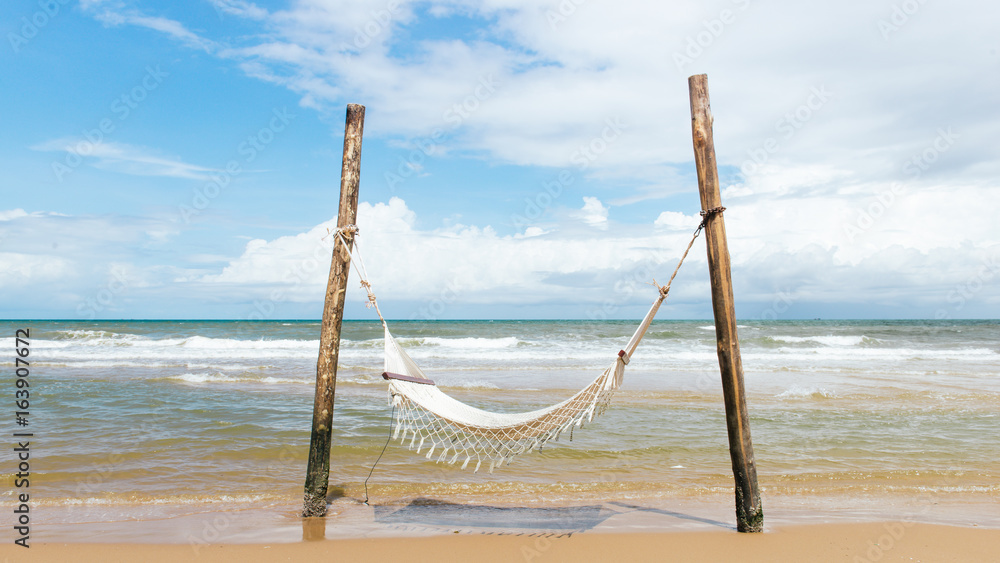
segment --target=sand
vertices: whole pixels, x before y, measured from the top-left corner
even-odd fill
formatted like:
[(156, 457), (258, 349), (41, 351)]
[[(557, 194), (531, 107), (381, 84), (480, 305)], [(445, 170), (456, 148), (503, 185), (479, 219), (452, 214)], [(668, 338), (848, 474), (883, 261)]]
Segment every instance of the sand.
[(550, 534), (488, 535), (453, 534), (449, 536), (322, 540), (264, 544), (168, 545), (127, 543), (107, 544), (36, 544), (28, 549), (9, 544), (0, 548), (0, 556), (9, 561), (133, 562), (138, 561), (173, 563), (190, 560), (246, 563), (250, 561), (499, 561), (706, 561), (915, 562), (983, 562), (1000, 560), (1000, 529), (891, 522), (788, 526), (758, 534), (741, 534), (731, 531), (672, 532), (660, 533), (583, 533), (560, 537)]

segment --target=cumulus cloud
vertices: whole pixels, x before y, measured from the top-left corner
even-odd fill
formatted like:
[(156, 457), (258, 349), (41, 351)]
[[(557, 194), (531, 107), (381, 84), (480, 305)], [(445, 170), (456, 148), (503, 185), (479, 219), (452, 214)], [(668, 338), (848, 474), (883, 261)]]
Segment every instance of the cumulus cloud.
[[(396, 312), (400, 317), (445, 293), (457, 305), (488, 304), (498, 310), (515, 305), (573, 302), (578, 316), (587, 317), (609, 301), (618, 307), (647, 301), (644, 283), (666, 279), (689, 240), (698, 216), (661, 215), (653, 226), (620, 228), (612, 235), (575, 230), (501, 236), (488, 226), (457, 225), (427, 230), (418, 229), (415, 213), (398, 197), (386, 203), (362, 203), (359, 208), (360, 246), (376, 294), (397, 304)], [(953, 316), (978, 315), (976, 306), (954, 311), (951, 303), (971, 282), (975, 294), (963, 297), (963, 303), (990, 303), (1000, 298), (997, 286), (980, 283), (1000, 275), (1000, 241), (991, 238), (972, 245), (959, 237), (908, 241), (888, 235), (881, 245), (847, 245), (843, 228), (854, 209), (830, 199), (814, 202), (815, 208), (802, 209), (772, 201), (748, 202), (726, 212), (734, 279), (743, 316), (752, 316), (782, 293), (802, 304), (841, 304), (851, 310), (894, 311), (897, 316), (933, 316), (943, 309)], [(281, 288), (283, 301), (314, 301), (323, 293), (329, 261), (332, 219), (298, 235), (248, 242), (242, 255), (232, 261), (218, 274), (206, 275), (201, 282), (219, 283), (264, 295), (272, 288)], [(670, 295), (681, 311), (705, 312), (710, 299), (703, 246), (693, 249)], [(886, 213), (862, 235), (876, 241), (895, 230), (900, 219)], [(348, 296), (356, 305), (366, 299), (353, 280)], [(671, 233), (670, 224), (684, 228)], [(817, 221), (821, 209), (827, 220)]]
[(583, 222), (590, 226), (603, 230), (607, 230), (608, 226), (608, 217), (609, 209), (602, 204), (597, 197), (583, 197), (584, 205), (578, 215)]
[(696, 228), (701, 220), (700, 216), (695, 215), (689, 216), (681, 212), (669, 211), (662, 211), (654, 222), (654, 225), (663, 227), (672, 230), (687, 230)]
[[(521, 236), (500, 236), (489, 226), (456, 225), (430, 230), (417, 229), (414, 212), (398, 197), (386, 203), (361, 203), (358, 213), (359, 245), (376, 293), (394, 300), (426, 301), (448, 286), (464, 303), (537, 303), (568, 298), (567, 290), (574, 290), (573, 298), (585, 303), (604, 299), (614, 281), (642, 264), (650, 266), (650, 282), (654, 269), (675, 258), (680, 238), (642, 234), (624, 235), (558, 236), (534, 230)], [(328, 268), (331, 240), (325, 233), (334, 226), (330, 220), (296, 236), (280, 237), (271, 241), (251, 240), (242, 255), (226, 266), (220, 274), (205, 276), (202, 281), (243, 285), (278, 284), (286, 289), (291, 300), (314, 300), (323, 293)], [(584, 292), (565, 283), (572, 276), (586, 281)], [(364, 294), (352, 287), (351, 297), (363, 300)]]
[[(824, 315), (962, 318), (996, 315), (1000, 309), (1000, 241), (995, 234), (974, 241), (947, 225), (925, 225), (926, 237), (907, 237), (907, 214), (936, 212), (941, 217), (964, 218), (967, 203), (945, 191), (926, 201), (901, 191), (892, 201), (875, 193), (852, 204), (833, 197), (802, 202), (746, 197), (725, 212), (739, 316), (759, 319), (779, 297), (795, 317), (822, 309)], [(400, 198), (358, 205), (359, 247), (372, 284), (388, 316), (396, 318), (464, 317), (472, 306), (496, 316), (523, 315), (595, 318), (637, 315), (656, 292), (647, 283), (666, 280), (690, 239), (690, 228), (670, 229), (669, 224), (690, 226), (697, 215), (662, 215), (647, 225), (617, 225), (613, 231), (571, 227), (579, 218), (566, 216), (548, 232), (529, 227), (523, 234), (500, 235), (488, 225), (455, 224), (423, 228), (416, 213)], [(14, 209), (0, 212), (1, 288), (29, 310), (64, 318), (94, 313), (103, 316), (168, 316), (188, 300), (206, 317), (242, 318), (261, 310), (270, 318), (287, 317), (289, 311), (319, 311), (329, 268), (335, 222), (332, 218), (302, 232), (268, 239), (250, 239), (235, 256), (192, 254), (178, 264), (166, 240), (178, 236), (167, 223), (118, 217), (65, 216)], [(710, 315), (710, 295), (703, 242), (693, 248), (673, 287), (665, 316), (688, 318)], [(352, 271), (348, 293), (349, 317), (368, 318), (356, 271)], [(966, 219), (967, 232), (989, 233), (991, 218), (974, 215)]]

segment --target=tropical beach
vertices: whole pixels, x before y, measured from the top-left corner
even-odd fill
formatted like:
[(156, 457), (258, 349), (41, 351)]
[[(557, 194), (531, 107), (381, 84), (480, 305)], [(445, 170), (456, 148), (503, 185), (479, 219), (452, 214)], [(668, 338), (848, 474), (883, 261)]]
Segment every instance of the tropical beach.
[[(497, 536), (498, 549), (521, 549), (526, 538), (552, 540), (556, 549), (586, 549), (561, 538), (596, 537), (630, 545), (637, 533), (653, 546), (664, 541), (704, 545), (703, 535), (734, 535), (732, 488), (713, 327), (701, 321), (655, 321), (628, 368), (623, 386), (606, 413), (574, 434), (489, 473), (431, 461), (395, 440), (387, 445), (391, 411), (381, 370), (382, 332), (378, 322), (345, 321), (338, 385), (332, 458), (330, 512), (326, 519), (300, 519), (318, 327), (316, 321), (230, 322), (206, 321), (86, 322), (4, 322), (4, 330), (31, 325), (34, 381), (44, 381), (34, 420), (46, 427), (32, 441), (32, 541), (43, 554), (50, 544), (172, 544), (201, 554), (208, 546), (269, 543), (278, 550), (308, 539), (336, 540), (403, 537), (450, 542), (453, 536)], [(866, 558), (867, 540), (886, 534), (903, 548), (914, 525), (933, 526), (926, 538), (982, 531), (983, 545), (997, 545), (1000, 468), (996, 459), (1000, 362), (995, 321), (743, 321), (740, 328), (767, 534), (803, 534), (805, 546), (829, 527), (849, 556)], [(399, 321), (392, 324), (400, 343), (446, 391), (472, 404), (498, 411), (527, 410), (563, 399), (602, 368), (632, 332), (632, 321)], [(385, 451), (366, 486), (366, 479), (383, 446)], [(14, 505), (16, 489), (9, 488), (4, 503)], [(915, 543), (891, 556), (915, 553)], [(7, 460), (4, 474), (17, 472)]]
[(0, 5), (4, 86), (0, 91), (0, 326), (9, 454), (0, 457), (5, 534), (0, 556), (5, 561), (532, 561), (992, 562), (1000, 551), (1000, 229), (1000, 144), (997, 8), (965, 0), (942, 5), (913, 0), (814, 4), (778, 1), (536, 2), (273, 0), (55, 0)]

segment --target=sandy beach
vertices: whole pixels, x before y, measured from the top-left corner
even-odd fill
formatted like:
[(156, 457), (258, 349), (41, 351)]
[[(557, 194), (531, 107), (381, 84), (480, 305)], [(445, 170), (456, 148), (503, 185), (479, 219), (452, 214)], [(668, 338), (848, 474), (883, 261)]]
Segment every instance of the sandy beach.
[(451, 536), (303, 541), (297, 543), (188, 545), (140, 544), (40, 544), (28, 549), (7, 545), (0, 549), (0, 555), (11, 561), (62, 561), (97, 562), (126, 561), (171, 562), (195, 559), (218, 562), (327, 560), (370, 561), (607, 561), (772, 561), (855, 562), (881, 561), (972, 562), (996, 561), (1000, 546), (1000, 530), (892, 522), (833, 524), (783, 527), (760, 534), (740, 534), (728, 531), (657, 533), (590, 533), (561, 536), (550, 534), (480, 535), (455, 534)]
[(65, 522), (33, 525), (29, 550), (9, 543), (0, 548), (3, 561), (173, 561), (184, 560), (227, 561), (295, 561), (311, 558), (357, 561), (657, 561), (787, 561), (874, 562), (878, 561), (969, 562), (996, 561), (1000, 548), (1000, 522), (993, 499), (985, 496), (973, 502), (941, 497), (924, 501), (883, 496), (864, 499), (833, 496), (811, 498), (804, 504), (799, 496), (765, 496), (765, 531), (760, 534), (737, 534), (729, 496), (718, 495), (707, 499), (673, 499), (664, 502), (636, 504), (618, 500), (559, 506), (542, 503), (517, 505), (452, 503), (426, 498), (403, 503), (365, 505), (357, 499), (343, 497), (332, 500), (327, 518), (300, 519), (297, 504), (286, 503), (265, 509), (193, 512), (191, 507), (162, 507), (157, 518), (151, 514), (138, 518), (134, 508), (118, 519), (96, 518), (84, 508), (63, 508)]

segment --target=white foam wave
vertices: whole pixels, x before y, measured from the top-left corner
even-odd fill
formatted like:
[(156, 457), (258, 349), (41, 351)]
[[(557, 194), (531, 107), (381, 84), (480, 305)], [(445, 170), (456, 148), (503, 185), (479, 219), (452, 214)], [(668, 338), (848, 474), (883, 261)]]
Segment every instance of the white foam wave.
[(837, 394), (822, 387), (803, 387), (795, 385), (785, 391), (777, 395), (778, 398), (835, 398)]
[(187, 373), (168, 377), (166, 379), (192, 384), (236, 383), (288, 384), (296, 384), (311, 383), (307, 378), (300, 379), (294, 378), (268, 377), (233, 376), (220, 373), (209, 374), (207, 373)]
[(448, 382), (440, 382), (440, 387), (445, 387), (467, 389), (474, 390), (476, 389), (497, 390), (501, 388), (493, 383), (481, 380), (466, 380), (468, 381)]
[(66, 335), (73, 339), (88, 339), (109, 338), (130, 336), (132, 335), (124, 335), (102, 330), (76, 329), (78, 330), (73, 330), (55, 331), (59, 334)]
[(115, 333), (97, 330), (74, 330), (70, 331), (59, 331), (70, 338), (47, 340), (42, 339), (36, 340), (34, 344), (47, 349), (59, 349), (73, 347), (87, 347), (130, 346), (137, 342), (150, 339), (139, 335)]
[(61, 361), (35, 361), (36, 366), (63, 366), (77, 368), (112, 368), (125, 367), (148, 368), (179, 368), (192, 369), (235, 370), (244, 371), (252, 369), (259, 369), (273, 367), (268, 365), (252, 364), (231, 364), (189, 363), (181, 361), (173, 362), (166, 362), (118, 359), (109, 359), (105, 360)]
[[(198, 336), (193, 336), (180, 341), (178, 345), (190, 348), (210, 350), (222, 349), (227, 350), (269, 350), (282, 349), (303, 350), (307, 349), (312, 350), (318, 349), (319, 340), (249, 340), (221, 339)], [(154, 341), (158, 342), (168, 342), (166, 341)]]
[(520, 341), (515, 337), (487, 338), (477, 337), (455, 338), (427, 337), (422, 339), (424, 345), (464, 349), (489, 349), (508, 348), (517, 346)]
[(844, 348), (831, 347), (827, 348), (780, 348), (771, 352), (744, 352), (744, 357), (752, 357), (759, 360), (788, 361), (814, 361), (818, 359), (825, 361), (843, 361), (851, 363), (854, 361), (881, 360), (898, 362), (906, 360), (925, 359), (965, 361), (995, 361), (1000, 354), (992, 350), (984, 348), (954, 349), (878, 348)]
[[(82, 365), (91, 367), (136, 366), (154, 367), (158, 364), (172, 366), (196, 363), (214, 364), (213, 360), (267, 360), (316, 358), (319, 340), (266, 340), (262, 339), (246, 340), (197, 336), (159, 339), (133, 335), (116, 335), (79, 340), (36, 340), (35, 346), (45, 361), (58, 363), (72, 361), (74, 365)], [(107, 365), (89, 364), (85, 362), (107, 362)]]
[(259, 380), (261, 383), (270, 384), (313, 384), (316, 382), (307, 378), (298, 379), (294, 378), (265, 377)]
[[(856, 346), (860, 345), (866, 341), (865, 335), (841, 335), (807, 336), (804, 337), (780, 335), (771, 337), (773, 341), (792, 343), (814, 342), (826, 346)], [(866, 339), (870, 341), (874, 339)]]
[[(102, 331), (74, 331), (81, 340), (35, 340), (32, 353), (36, 363), (85, 369), (142, 368), (168, 369), (167, 374), (217, 372), (228, 374), (257, 370), (266, 373), (276, 366), (300, 370), (315, 362), (319, 340), (209, 338), (204, 336), (173, 338), (110, 334)], [(996, 365), (1000, 351), (985, 347), (890, 347), (890, 341), (879, 341), (863, 335), (800, 335), (791, 331), (772, 337), (777, 346), (759, 346), (749, 341), (742, 349), (745, 368), (755, 372), (822, 367), (824, 371), (870, 369), (875, 365), (884, 373), (894, 373), (916, 361), (920, 363), (918, 371), (949, 369), (961, 371), (960, 366)], [(514, 337), (413, 337), (400, 340), (407, 352), (425, 369), (470, 371), (571, 369), (585, 371), (601, 370), (614, 360), (621, 343), (610, 339), (588, 339), (576, 336), (546, 340), (532, 335), (525, 340)], [(644, 342), (633, 359), (639, 369), (709, 369), (718, 363), (715, 347), (701, 339), (650, 339)], [(382, 362), (382, 338), (342, 341), (341, 362), (364, 369), (380, 369)], [(956, 366), (938, 367), (941, 362), (954, 362)], [(0, 365), (10, 365), (11, 361), (0, 359)], [(537, 341), (539, 345), (521, 345)], [(867, 345), (874, 340), (879, 346)]]

